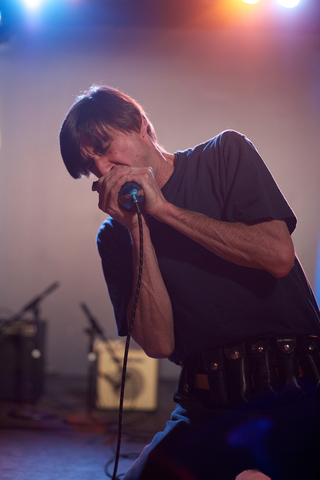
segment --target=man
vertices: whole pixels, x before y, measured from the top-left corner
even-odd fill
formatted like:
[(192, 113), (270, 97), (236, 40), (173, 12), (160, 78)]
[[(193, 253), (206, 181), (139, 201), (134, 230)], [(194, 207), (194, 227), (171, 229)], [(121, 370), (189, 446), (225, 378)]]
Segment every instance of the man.
[(137, 214), (123, 210), (118, 203), (118, 193), (123, 184), (134, 181), (143, 187), (145, 198), (142, 217), (144, 243), (142, 283), (132, 336), (150, 357), (167, 358), (183, 366), (175, 397), (177, 406), (164, 432), (159, 432), (125, 476), (125, 480), (210, 480), (231, 480), (245, 469), (259, 469), (274, 480), (320, 479), (318, 461), (319, 365), (319, 311), (312, 292), (296, 257), (290, 234), (295, 229), (296, 219), (254, 146), (242, 135), (233, 131), (226, 131), (201, 145), (172, 155), (159, 146), (154, 130), (142, 108), (128, 96), (108, 87), (93, 87), (88, 93), (79, 98), (67, 115), (60, 132), (61, 153), (69, 173), (75, 178), (92, 173), (98, 177), (99, 208), (110, 215), (99, 231), (97, 241), (105, 277), (114, 309), (119, 335), (126, 335), (134, 298), (139, 259), (139, 227)]

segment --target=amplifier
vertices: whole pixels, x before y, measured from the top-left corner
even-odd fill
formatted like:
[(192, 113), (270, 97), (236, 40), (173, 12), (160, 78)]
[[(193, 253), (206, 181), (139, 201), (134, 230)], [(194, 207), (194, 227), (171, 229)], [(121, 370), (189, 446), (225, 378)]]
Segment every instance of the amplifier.
[(28, 403), (34, 403), (43, 392), (44, 376), (44, 345), (46, 325), (44, 321), (39, 321), (35, 322), (19, 320), (15, 321), (10, 321), (0, 320), (0, 400), (9, 401), (14, 401)]
[[(148, 357), (141, 348), (134, 348), (130, 347), (127, 366), (123, 408), (129, 410), (154, 411), (157, 407), (158, 373), (158, 360)], [(94, 350), (97, 355), (97, 397), (96, 404), (99, 409), (119, 409), (122, 369), (125, 345), (125, 339), (117, 339), (106, 342), (101, 340), (94, 341)]]

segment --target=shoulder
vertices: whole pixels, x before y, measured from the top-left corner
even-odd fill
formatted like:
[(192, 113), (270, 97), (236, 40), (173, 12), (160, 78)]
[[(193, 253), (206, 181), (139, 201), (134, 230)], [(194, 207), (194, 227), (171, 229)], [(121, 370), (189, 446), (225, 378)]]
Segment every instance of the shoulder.
[(205, 171), (209, 174), (221, 179), (226, 173), (232, 175), (235, 173), (240, 166), (246, 168), (253, 164), (257, 167), (264, 163), (258, 152), (250, 140), (243, 134), (235, 130), (228, 129), (221, 132), (219, 134), (204, 142), (186, 150), (176, 152), (176, 164), (175, 169), (177, 175), (181, 175), (187, 172), (191, 172), (190, 175), (198, 175), (199, 172)]
[(115, 220), (111, 217), (107, 218), (100, 227), (97, 234), (96, 240), (98, 249), (101, 256), (103, 256), (112, 251), (113, 253), (118, 250), (121, 250), (127, 246), (130, 246), (131, 242), (131, 238), (128, 229), (123, 225)]
[(197, 156), (202, 153), (206, 153), (213, 150), (220, 151), (225, 149), (233, 145), (239, 145), (244, 144), (253, 147), (253, 145), (247, 137), (243, 134), (235, 130), (229, 129), (221, 132), (215, 136), (191, 148), (181, 151), (180, 150), (175, 153), (175, 155), (180, 156), (184, 156), (188, 157), (193, 156)]
[(108, 217), (102, 224), (99, 229), (97, 235), (97, 240), (100, 241), (106, 239), (111, 239), (116, 236), (120, 235), (121, 236), (124, 234), (127, 229), (121, 224), (115, 220), (111, 217)]
[(243, 134), (235, 130), (226, 130), (217, 135), (213, 140), (214, 144), (223, 148), (227, 153), (229, 148), (231, 150), (235, 148), (239, 150), (243, 148), (256, 151), (256, 149), (252, 142)]

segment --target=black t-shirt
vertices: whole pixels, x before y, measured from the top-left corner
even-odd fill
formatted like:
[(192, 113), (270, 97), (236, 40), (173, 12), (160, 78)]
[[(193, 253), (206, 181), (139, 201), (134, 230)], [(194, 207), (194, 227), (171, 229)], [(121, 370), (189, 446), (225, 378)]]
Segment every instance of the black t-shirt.
[[(175, 339), (175, 349), (169, 360), (178, 361), (211, 347), (220, 346), (259, 336), (267, 336), (292, 332), (300, 334), (320, 334), (318, 307), (311, 290), (297, 259), (291, 272), (284, 278), (276, 279), (266, 271), (240, 266), (222, 259), (171, 227), (148, 216), (149, 228), (162, 276), (171, 299), (174, 317)], [(183, 152), (177, 152), (174, 172), (162, 189), (165, 198), (171, 203), (181, 208), (205, 214), (209, 217), (228, 222), (259, 222), (269, 219), (285, 219), (291, 234), (295, 227), (297, 220), (255, 148), (243, 135), (233, 131), (225, 131), (209, 141)], [(133, 289), (131, 239), (127, 228), (110, 218), (102, 226), (98, 234), (97, 243), (111, 300), (113, 304), (119, 335), (126, 335), (126, 308)]]

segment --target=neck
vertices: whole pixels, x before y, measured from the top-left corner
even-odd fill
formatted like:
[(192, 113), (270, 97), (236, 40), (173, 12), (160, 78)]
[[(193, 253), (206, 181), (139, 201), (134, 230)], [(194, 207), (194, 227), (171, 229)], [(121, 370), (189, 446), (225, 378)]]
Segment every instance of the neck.
[(175, 164), (176, 158), (174, 154), (171, 154), (166, 152), (162, 152), (163, 157), (164, 157), (169, 164), (174, 168)]
[(160, 188), (162, 188), (171, 176), (174, 170), (175, 162), (175, 156), (172, 154), (166, 153), (168, 152), (158, 150), (159, 153), (161, 157), (162, 157), (160, 163), (159, 161), (159, 166), (156, 178), (158, 184)]

